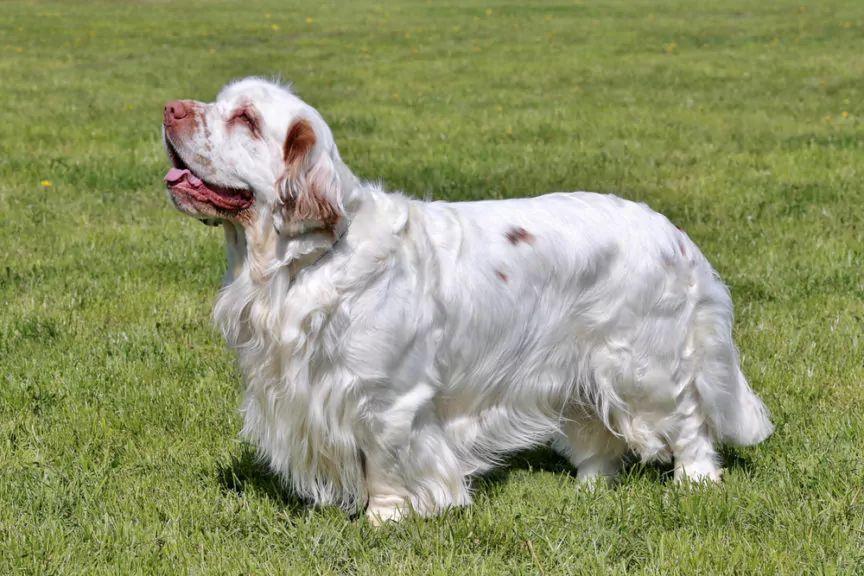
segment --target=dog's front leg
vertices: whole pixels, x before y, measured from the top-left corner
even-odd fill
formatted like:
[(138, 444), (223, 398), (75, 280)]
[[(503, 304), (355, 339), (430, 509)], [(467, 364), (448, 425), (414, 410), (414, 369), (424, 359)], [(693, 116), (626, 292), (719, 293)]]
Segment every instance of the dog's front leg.
[(410, 393), (394, 401), (389, 408), (371, 418), (370, 433), (364, 447), (366, 484), (368, 497), (367, 518), (376, 526), (388, 521), (397, 521), (412, 512), (425, 516), (431, 516), (451, 507), (470, 504), (470, 494), (467, 486), (465, 465), (449, 441), (437, 418), (430, 394), (417, 393), (429, 389), (420, 385)]
[(399, 521), (411, 511), (411, 496), (409, 490), (404, 486), (394, 462), (388, 462), (389, 459), (373, 453), (371, 456), (367, 455), (365, 460), (366, 484), (368, 499), (366, 515), (371, 524), (378, 526), (389, 521)]

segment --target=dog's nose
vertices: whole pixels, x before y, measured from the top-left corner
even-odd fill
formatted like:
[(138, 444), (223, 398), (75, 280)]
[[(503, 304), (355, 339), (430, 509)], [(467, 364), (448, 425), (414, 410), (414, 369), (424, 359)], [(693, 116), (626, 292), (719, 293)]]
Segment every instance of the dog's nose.
[(163, 114), (165, 125), (171, 125), (185, 118), (189, 115), (189, 105), (185, 102), (181, 100), (176, 100), (166, 103)]

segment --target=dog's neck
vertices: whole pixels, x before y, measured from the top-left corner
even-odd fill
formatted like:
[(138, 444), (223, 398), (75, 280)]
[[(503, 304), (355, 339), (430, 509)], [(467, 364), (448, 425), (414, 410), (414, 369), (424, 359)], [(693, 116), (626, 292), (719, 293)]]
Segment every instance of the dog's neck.
[(314, 264), (328, 253), (346, 232), (353, 216), (363, 203), (363, 189), (356, 177), (345, 167), (340, 173), (344, 211), (344, 223), (334, 232), (327, 230), (314, 230), (295, 236), (285, 237), (275, 230), (272, 215), (263, 211), (242, 223), (225, 221), (224, 230), (226, 244), (227, 268), (223, 281), (223, 287), (214, 309), (214, 319), (231, 346), (243, 346), (256, 338), (266, 327), (266, 317), (254, 325), (249, 322), (250, 306), (257, 302), (260, 309), (273, 309), (272, 303), (283, 298), (302, 269)]
[(223, 226), (226, 244), (227, 268), (222, 286), (227, 286), (247, 271), (253, 283), (263, 284), (280, 269), (287, 268), (292, 276), (305, 267), (315, 263), (331, 249), (346, 232), (352, 216), (360, 201), (360, 182), (343, 162), (337, 165), (345, 213), (335, 230), (312, 229), (294, 236), (282, 236), (274, 229), (271, 215), (259, 213), (256, 218), (244, 224), (226, 221)]
[[(360, 183), (349, 193), (343, 193), (345, 225), (339, 235), (323, 230), (286, 239), (274, 229), (272, 220), (264, 218), (254, 226), (248, 224), (242, 228), (236, 224), (226, 224), (228, 267), (224, 284), (214, 309), (214, 320), (232, 347), (256, 346), (266, 340), (265, 335), (279, 328), (286, 317), (307, 314), (302, 302), (322, 302), (327, 299), (320, 288), (344, 281), (343, 274), (351, 274), (354, 281), (362, 284), (380, 272), (378, 264), (400, 249), (404, 236), (410, 228), (416, 234), (421, 234), (422, 218), (411, 216), (419, 202), (410, 200), (399, 193), (388, 193), (375, 184)], [(295, 310), (289, 291), (306, 289), (307, 293), (296, 298), (301, 307)], [(356, 258), (360, 259), (360, 266), (346, 266)], [(327, 270), (322, 276), (314, 273), (319, 267)], [(325, 294), (334, 294), (339, 291), (324, 289)]]
[(227, 221), (223, 224), (226, 246), (227, 268), (223, 282), (224, 285), (228, 285), (242, 273), (247, 257), (247, 248), (246, 235), (243, 226)]

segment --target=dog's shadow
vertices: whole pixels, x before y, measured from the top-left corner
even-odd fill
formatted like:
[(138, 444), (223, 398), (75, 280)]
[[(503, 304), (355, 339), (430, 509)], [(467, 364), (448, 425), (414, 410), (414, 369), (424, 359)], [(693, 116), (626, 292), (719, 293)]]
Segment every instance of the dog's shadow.
[[(233, 455), (228, 463), (219, 465), (217, 469), (217, 479), (224, 492), (244, 495), (249, 492), (262, 496), (275, 502), (284, 508), (289, 515), (297, 515), (308, 509), (310, 504), (297, 496), (258, 458), (253, 447), (245, 445), (239, 454)], [(576, 471), (565, 458), (546, 446), (512, 454), (498, 467), (487, 473), (471, 479), (473, 492), (490, 495), (510, 479), (511, 474), (518, 471), (537, 472), (576, 477)], [(659, 463), (643, 464), (633, 457), (626, 460), (621, 476), (611, 485), (613, 489), (622, 483), (644, 478), (665, 484), (673, 480), (673, 467), (671, 463)], [(723, 447), (720, 451), (724, 469), (739, 470), (749, 477), (753, 472), (753, 465), (750, 459), (730, 447)]]
[[(493, 495), (501, 485), (509, 481), (512, 474), (518, 471), (537, 472), (576, 477), (576, 469), (562, 456), (548, 447), (541, 447), (513, 454), (499, 467), (472, 480), (472, 487), (475, 493)], [(662, 484), (672, 484), (674, 477), (674, 465), (670, 462), (643, 463), (633, 453), (626, 457), (621, 473), (610, 486), (613, 490), (623, 484), (644, 479)], [(753, 475), (754, 467), (751, 460), (732, 447), (724, 446), (719, 448), (720, 458), (724, 470), (737, 470), (749, 477)]]
[(253, 447), (244, 445), (239, 454), (232, 455), (230, 461), (219, 465), (216, 472), (217, 480), (224, 493), (232, 493), (244, 496), (251, 494), (271, 500), (283, 507), (288, 514), (293, 516), (301, 513), (308, 508), (309, 504), (297, 496), (283, 483), (279, 477), (269, 470), (267, 466), (257, 455)]

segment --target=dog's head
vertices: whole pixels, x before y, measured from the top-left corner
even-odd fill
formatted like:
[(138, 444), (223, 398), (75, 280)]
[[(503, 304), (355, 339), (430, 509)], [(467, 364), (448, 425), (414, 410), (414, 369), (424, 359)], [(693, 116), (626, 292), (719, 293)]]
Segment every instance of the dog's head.
[(340, 180), (341, 162), (330, 130), (317, 112), (294, 95), (288, 88), (258, 78), (249, 78), (225, 86), (213, 103), (184, 100), (171, 101), (164, 107), (163, 130), (165, 147), (172, 166), (165, 178), (173, 203), (183, 212), (208, 223), (217, 223), (226, 220), (246, 226), (269, 217), (278, 232), (292, 237), (310, 231), (334, 231), (343, 215)]

